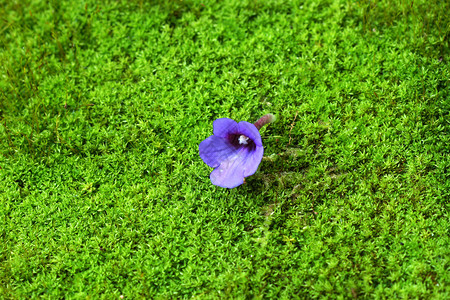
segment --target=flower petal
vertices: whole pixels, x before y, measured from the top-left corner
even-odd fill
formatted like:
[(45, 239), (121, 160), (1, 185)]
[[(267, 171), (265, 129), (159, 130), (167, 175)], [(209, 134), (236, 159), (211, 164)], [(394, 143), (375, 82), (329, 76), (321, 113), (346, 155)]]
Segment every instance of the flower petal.
[(214, 135), (209, 137), (203, 141), (199, 145), (199, 154), (203, 161), (209, 166), (215, 168), (219, 166), (221, 162), (225, 160), (236, 152), (236, 148), (227, 141), (227, 139), (219, 137)]
[(244, 177), (247, 177), (253, 175), (257, 170), (262, 159), (264, 151), (264, 148), (261, 146), (257, 146), (247, 158), (243, 166), (242, 166), (244, 170)]
[(244, 135), (248, 137), (258, 146), (262, 146), (262, 140), (259, 131), (254, 124), (244, 121), (242, 121), (238, 123), (238, 127), (237, 132)]
[(231, 119), (227, 118), (219, 118), (221, 119), (216, 119), (213, 123), (213, 134), (218, 137), (226, 138), (228, 134), (233, 133), (233, 134), (237, 132), (238, 128), (238, 126), (237, 122)]
[(244, 178), (255, 173), (263, 156), (263, 147), (258, 147), (253, 151), (246, 148), (242, 148), (240, 149), (223, 161), (220, 164), (210, 175), (211, 182), (215, 185), (226, 188), (233, 188), (240, 185), (244, 182)]

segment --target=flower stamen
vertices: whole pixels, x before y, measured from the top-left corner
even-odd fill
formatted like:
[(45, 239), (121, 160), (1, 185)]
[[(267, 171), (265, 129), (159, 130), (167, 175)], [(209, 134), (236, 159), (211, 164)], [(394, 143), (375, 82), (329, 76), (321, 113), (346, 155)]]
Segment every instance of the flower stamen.
[(239, 140), (239, 144), (243, 144), (246, 145), (249, 143), (247, 142), (249, 139), (249, 137), (247, 137), (244, 135), (240, 135)]

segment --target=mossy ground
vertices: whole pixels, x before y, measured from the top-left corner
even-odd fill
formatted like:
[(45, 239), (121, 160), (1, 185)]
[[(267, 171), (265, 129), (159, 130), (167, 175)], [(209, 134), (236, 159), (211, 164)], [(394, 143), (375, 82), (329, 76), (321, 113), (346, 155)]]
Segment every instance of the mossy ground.
[[(180, 298), (422, 298), (449, 299), (450, 293), (449, 199), (450, 195), (450, 124), (449, 1), (346, 1), (342, 0), (268, 1), (63, 1), (2, 1), (0, 11), (0, 298), (58, 298), (89, 299)], [(257, 173), (242, 186), (229, 190), (211, 185), (209, 178), (210, 169), (199, 159), (198, 144), (212, 133), (212, 121), (221, 116), (253, 122), (266, 112), (276, 114), (279, 120), (261, 130), (266, 153)]]

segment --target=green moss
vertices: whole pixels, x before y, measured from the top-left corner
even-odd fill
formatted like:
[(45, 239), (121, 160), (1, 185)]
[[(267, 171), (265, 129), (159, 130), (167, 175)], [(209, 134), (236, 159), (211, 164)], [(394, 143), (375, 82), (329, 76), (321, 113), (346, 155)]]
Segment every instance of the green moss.
[[(449, 5), (444, 1), (245, 1), (109, 1), (105, 2), (41, 1), (5, 2), (0, 9), (0, 121), (0, 298), (130, 298), (358, 298), (449, 298), (449, 260), (450, 120), (449, 81)], [(261, 130), (266, 153), (257, 173), (236, 189), (226, 190), (210, 184), (209, 169), (198, 156), (198, 144), (212, 133), (212, 121), (220, 116), (253, 122), (265, 113), (275, 113), (277, 121)]]

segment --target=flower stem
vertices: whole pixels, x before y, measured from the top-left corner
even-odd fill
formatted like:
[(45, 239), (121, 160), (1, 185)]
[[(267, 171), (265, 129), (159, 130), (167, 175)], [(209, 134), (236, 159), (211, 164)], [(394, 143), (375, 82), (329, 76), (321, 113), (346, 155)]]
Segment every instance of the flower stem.
[(273, 114), (266, 114), (254, 123), (255, 127), (259, 130), (265, 125), (269, 123), (275, 122), (276, 118)]

